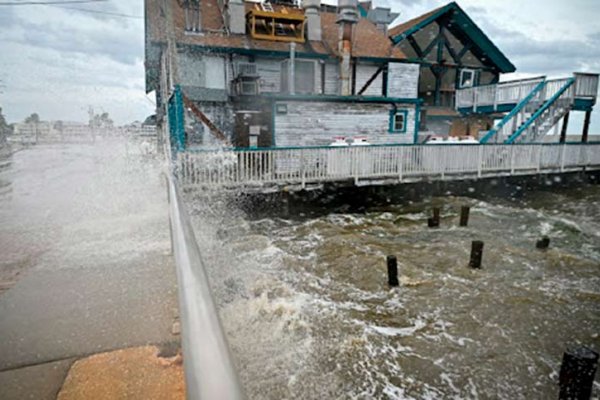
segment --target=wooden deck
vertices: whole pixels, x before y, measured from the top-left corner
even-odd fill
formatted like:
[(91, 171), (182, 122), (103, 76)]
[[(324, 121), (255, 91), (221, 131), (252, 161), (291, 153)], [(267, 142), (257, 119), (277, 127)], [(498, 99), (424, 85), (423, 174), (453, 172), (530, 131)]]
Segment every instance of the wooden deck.
[(567, 172), (588, 169), (600, 169), (600, 142), (581, 144), (446, 145), (413, 145), (267, 149), (251, 150), (220, 150), (177, 153), (175, 161), (175, 172), (180, 184), (185, 188), (193, 187), (212, 188), (247, 189), (269, 191), (303, 189), (308, 186), (331, 182), (348, 182), (357, 185), (388, 184), (419, 181), (447, 180)]
[[(473, 87), (458, 90), (456, 96), (456, 109), (462, 113), (499, 113), (508, 112), (512, 110), (541, 84), (545, 83), (544, 87), (536, 95), (538, 100), (542, 101), (551, 99), (556, 92), (569, 78), (565, 78), (548, 80), (544, 76), (528, 79), (503, 82), (496, 84)], [(574, 96), (573, 110), (585, 111), (595, 104), (598, 91), (598, 74), (575, 73)]]

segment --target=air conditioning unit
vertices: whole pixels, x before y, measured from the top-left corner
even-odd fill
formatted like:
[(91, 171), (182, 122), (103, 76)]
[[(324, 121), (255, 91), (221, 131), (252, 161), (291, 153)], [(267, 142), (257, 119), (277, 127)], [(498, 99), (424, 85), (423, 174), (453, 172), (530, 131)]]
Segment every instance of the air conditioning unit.
[(236, 65), (236, 76), (239, 77), (258, 77), (257, 67), (255, 63), (245, 62), (238, 62)]
[(259, 94), (259, 84), (258, 80), (254, 79), (246, 80), (242, 79), (237, 82), (237, 95), (255, 95)]

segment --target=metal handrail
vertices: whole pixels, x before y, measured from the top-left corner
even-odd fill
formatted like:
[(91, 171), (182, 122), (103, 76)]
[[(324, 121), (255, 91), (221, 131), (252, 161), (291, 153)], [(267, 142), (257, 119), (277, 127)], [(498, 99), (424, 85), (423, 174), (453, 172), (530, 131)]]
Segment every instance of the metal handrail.
[(213, 300), (206, 272), (189, 218), (182, 203), (180, 193), (173, 179), (169, 175), (168, 180), (170, 202), (169, 206), (174, 255), (177, 267), (180, 316), (182, 327), (182, 345), (187, 399), (243, 399), (244, 397), (215, 304)]
[(539, 109), (512, 135), (506, 140), (506, 143), (509, 144), (513, 143), (540, 115), (544, 112), (559, 98), (574, 84), (576, 78), (569, 78), (563, 86), (549, 99), (545, 102), (543, 106)]
[(540, 90), (546, 85), (546, 81), (542, 81), (508, 114), (494, 127), (479, 141), (482, 143), (487, 143), (487, 141), (501, 129), (521, 111)]
[[(166, 175), (167, 183), (172, 247), (175, 259), (177, 274), (182, 347), (187, 399), (199, 400), (222, 399), (240, 400), (245, 398), (234, 364), (212, 295), (205, 267), (190, 220), (183, 203), (181, 194), (171, 169)], [(167, 160), (172, 161), (169, 126), (162, 130), (166, 137), (163, 150)]]

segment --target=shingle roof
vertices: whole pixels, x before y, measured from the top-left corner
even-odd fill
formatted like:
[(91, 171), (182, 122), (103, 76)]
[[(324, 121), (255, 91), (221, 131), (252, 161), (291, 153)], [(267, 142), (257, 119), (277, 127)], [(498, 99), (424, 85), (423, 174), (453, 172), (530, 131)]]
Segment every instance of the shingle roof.
[[(221, 48), (278, 52), (289, 52), (289, 43), (283, 42), (254, 39), (248, 35), (225, 34), (224, 29), (224, 22), (216, 0), (201, 0), (201, 26), (203, 30), (202, 34), (186, 34), (184, 30), (185, 18), (183, 9), (178, 5), (177, 0), (169, 0), (172, 7), (176, 41), (181, 44), (196, 45), (211, 48)], [(400, 49), (394, 47), (388, 38), (376, 28), (374, 24), (365, 18), (361, 18), (354, 29), (352, 52), (352, 57), (371, 58), (387, 58), (402, 59), (406, 58)], [(310, 53), (323, 56), (339, 56), (338, 49), (338, 41), (339, 27), (336, 23), (336, 14), (327, 12), (321, 12), (321, 22), (323, 39), (319, 41), (307, 41), (303, 43), (297, 43), (296, 51), (300, 53)], [(160, 0), (146, 0), (147, 34), (152, 42), (166, 43), (166, 33), (165, 12), (162, 8)], [(303, 13), (300, 9), (286, 8), (288, 13)], [(251, 9), (257, 3), (246, 3), (246, 10)]]
[(412, 28), (418, 25), (429, 18), (436, 14), (447, 6), (442, 6), (431, 11), (400, 24), (388, 30), (389, 37), (394, 37), (402, 34)]

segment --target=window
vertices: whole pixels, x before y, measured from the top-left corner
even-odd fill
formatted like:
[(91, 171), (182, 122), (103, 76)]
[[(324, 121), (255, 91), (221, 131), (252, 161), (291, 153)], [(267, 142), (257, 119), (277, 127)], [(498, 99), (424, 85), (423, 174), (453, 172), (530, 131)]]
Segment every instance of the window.
[(200, 4), (199, 0), (184, 0), (182, 4), (184, 9), (185, 21), (185, 28), (186, 32), (190, 32), (195, 33), (200, 32)]
[(475, 70), (468, 69), (465, 69), (461, 70), (460, 75), (459, 88), (467, 88), (475, 86), (476, 72)]
[[(309, 60), (295, 60), (294, 79), (294, 94), (311, 94), (315, 93), (315, 61)], [(289, 60), (282, 61), (281, 76), (281, 92), (291, 92), (288, 81), (289, 77), (289, 68), (290, 64)]]
[(408, 110), (403, 110), (397, 109), (399, 110), (391, 110), (390, 113), (390, 130), (389, 128), (390, 133), (406, 133), (407, 118)]

